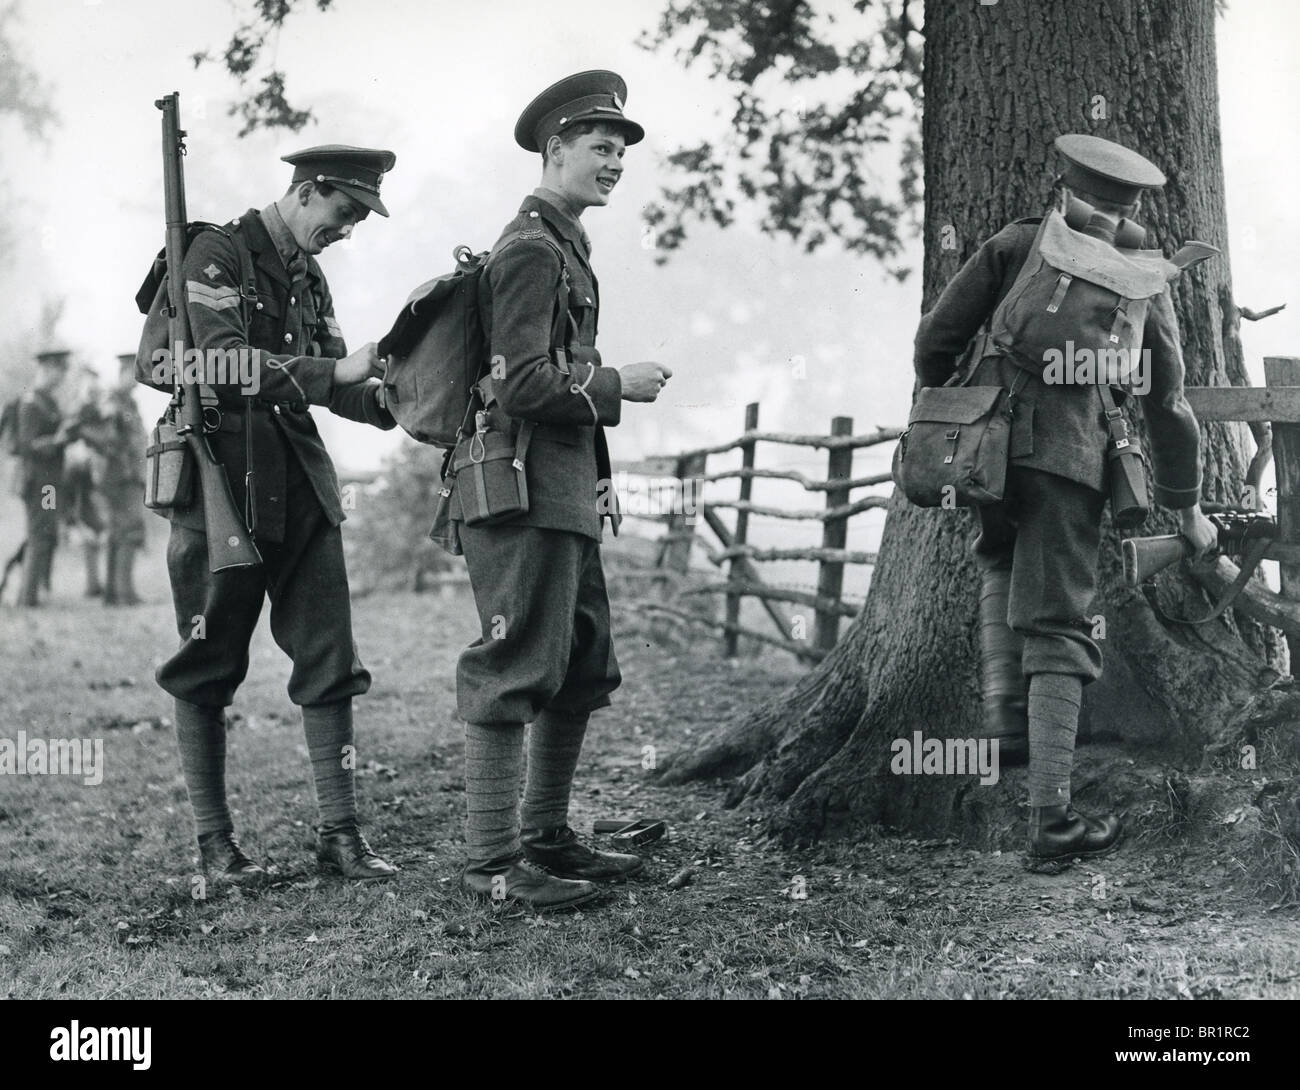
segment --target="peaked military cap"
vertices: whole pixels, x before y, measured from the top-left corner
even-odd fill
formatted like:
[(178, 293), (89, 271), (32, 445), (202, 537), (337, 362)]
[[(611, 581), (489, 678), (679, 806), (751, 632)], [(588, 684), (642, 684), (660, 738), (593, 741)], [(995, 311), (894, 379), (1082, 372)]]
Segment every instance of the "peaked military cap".
[(281, 158), (295, 167), (292, 181), (296, 183), (306, 180), (322, 182), (339, 189), (365, 206), (386, 217), (390, 214), (379, 197), (380, 185), (384, 173), (392, 169), (395, 164), (395, 154), (391, 151), (342, 145), (323, 145), (309, 148)]
[(1071, 133), (1058, 136), (1054, 146), (1068, 162), (1062, 176), (1067, 185), (1077, 187), (1100, 198), (1122, 204), (1130, 204), (1137, 200), (1143, 190), (1159, 188), (1165, 184), (1166, 176), (1157, 166), (1135, 151), (1106, 139), (1088, 134)]
[(572, 75), (555, 83), (536, 97), (522, 113), (516, 125), (514, 135), (517, 143), (527, 151), (541, 152), (551, 137), (580, 122), (600, 121), (619, 127), (625, 132), (627, 145), (635, 144), (644, 138), (644, 128), (622, 115), (627, 92), (625, 81), (613, 71), (593, 70)]
[(36, 353), (36, 359), (38, 363), (51, 365), (66, 370), (70, 354), (69, 350), (58, 348), (49, 348)]

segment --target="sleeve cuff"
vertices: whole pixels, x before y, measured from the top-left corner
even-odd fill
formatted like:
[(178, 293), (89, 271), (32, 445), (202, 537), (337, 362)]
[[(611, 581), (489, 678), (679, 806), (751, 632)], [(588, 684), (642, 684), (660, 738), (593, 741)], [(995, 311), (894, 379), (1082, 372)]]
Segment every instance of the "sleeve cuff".
[(1194, 487), (1179, 489), (1170, 488), (1155, 482), (1153, 487), (1154, 497), (1157, 504), (1166, 508), (1177, 510), (1189, 508), (1199, 503), (1201, 489), (1199, 481)]
[(617, 369), (610, 367), (596, 366), (586, 390), (593, 402), (597, 418), (595, 422), (602, 426), (610, 427), (615, 426), (620, 422), (622, 405), (621, 390), (621, 377)]
[(334, 375), (336, 360), (329, 358), (312, 359), (307, 357), (300, 357), (293, 365), (290, 373), (302, 391), (304, 399), (310, 404), (329, 405), (334, 389)]

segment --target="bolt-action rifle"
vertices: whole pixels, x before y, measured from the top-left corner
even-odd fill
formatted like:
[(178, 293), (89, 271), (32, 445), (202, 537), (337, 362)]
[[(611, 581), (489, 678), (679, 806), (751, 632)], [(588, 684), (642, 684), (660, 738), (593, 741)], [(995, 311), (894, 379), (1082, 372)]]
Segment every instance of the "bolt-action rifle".
[[(1300, 559), (1300, 549), (1279, 541), (1279, 529), (1273, 516), (1267, 513), (1203, 503), (1202, 508), (1218, 532), (1218, 544), (1210, 556), (1227, 555), (1241, 558), (1240, 574), (1225, 591), (1207, 616), (1195, 620), (1171, 617), (1167, 619), (1190, 624), (1203, 624), (1220, 616), (1243, 590), (1263, 559), (1270, 558), (1293, 562)], [(1179, 534), (1124, 539), (1122, 545), (1126, 585), (1137, 587), (1160, 571), (1193, 554), (1191, 543)]]
[(262, 562), (251, 531), (238, 513), (223, 465), (217, 461), (206, 438), (200, 390), (196, 379), (185, 380), (184, 352), (192, 343), (185, 293), (183, 266), (188, 240), (182, 159), (185, 154), (184, 131), (179, 128), (179, 92), (172, 92), (154, 103), (162, 112), (162, 141), (166, 226), (167, 303), (173, 396), (169, 411), (176, 422), (176, 437), (186, 443), (196, 468), (202, 498), (211, 572), (253, 566)]

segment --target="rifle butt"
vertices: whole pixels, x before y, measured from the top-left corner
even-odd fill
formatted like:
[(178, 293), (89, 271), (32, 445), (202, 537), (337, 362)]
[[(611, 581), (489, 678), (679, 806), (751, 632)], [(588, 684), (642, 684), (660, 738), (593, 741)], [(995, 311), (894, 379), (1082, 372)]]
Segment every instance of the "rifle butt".
[(262, 563), (262, 559), (248, 530), (237, 512), (224, 468), (214, 457), (205, 439), (190, 434), (189, 439), (200, 477), (209, 555), (209, 567), (212, 574), (229, 569), (255, 566)]
[(1157, 573), (1182, 559), (1187, 553), (1187, 543), (1179, 534), (1123, 539), (1122, 544), (1125, 583), (1131, 587), (1136, 587)]

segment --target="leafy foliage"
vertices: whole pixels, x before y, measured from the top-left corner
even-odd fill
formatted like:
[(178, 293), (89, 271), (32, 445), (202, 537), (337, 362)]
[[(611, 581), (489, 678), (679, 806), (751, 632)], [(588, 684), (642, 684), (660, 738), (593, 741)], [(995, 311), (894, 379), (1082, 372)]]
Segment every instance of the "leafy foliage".
[(347, 535), (348, 565), (357, 589), (363, 593), (381, 587), (422, 590), (429, 576), (451, 571), (457, 562), (428, 538), (438, 499), (442, 450), (429, 446), (406, 442), (386, 460), (378, 478), (364, 489), (349, 515)]
[[(667, 167), (680, 181), (666, 186), (644, 215), (655, 234), (660, 262), (685, 240), (689, 220), (731, 225), (739, 201), (762, 208), (761, 231), (789, 236), (811, 252), (835, 237), (849, 250), (888, 260), (900, 251), (904, 227), (917, 227), (921, 173), (919, 126), (921, 49), (906, 1), (855, 0), (850, 5), (789, 0), (740, 5), (724, 0), (670, 0), (656, 28), (637, 43), (648, 50), (670, 49), (685, 66), (707, 65), (710, 78), (734, 85), (730, 130), (719, 139), (676, 150), (667, 157)], [(891, 189), (868, 167), (881, 147), (897, 149), (897, 178)], [(908, 271), (893, 269), (901, 279)]]
[(16, 117), (30, 136), (46, 138), (57, 117), (50, 102), (50, 92), (37, 70), (28, 66), (22, 59), (22, 52), (11, 37), (11, 28), (18, 18), (18, 3), (11, 3), (0, 9), (0, 118)]
[[(20, 20), (18, 3), (0, 5), (0, 139), (4, 139), (9, 163), (14, 164), (20, 157), (18, 145), (22, 138), (9, 122), (17, 122), (28, 137), (46, 142), (59, 120), (51, 101), (51, 89), (38, 69), (25, 62), (32, 52), (20, 42), (17, 30)], [(20, 389), (32, 350), (53, 333), (63, 299), (49, 298), (35, 334), (13, 315), (0, 335), (0, 401), (6, 400)], [(8, 178), (0, 175), (0, 252), (13, 257), (17, 248), (19, 227), (24, 218)], [(30, 264), (11, 260), (0, 276), (0, 295), (7, 297), (18, 281), (33, 274)]]
[[(260, 128), (284, 128), (297, 132), (314, 118), (310, 109), (298, 109), (290, 105), (285, 95), (286, 79), (284, 72), (271, 66), (270, 70), (258, 75), (270, 39), (273, 44), (285, 21), (298, 5), (298, 0), (254, 0), (251, 11), (246, 14), (221, 53), (220, 62), (238, 82), (244, 97), (229, 108), (229, 115), (241, 117), (244, 123), (239, 136), (245, 136)], [(190, 55), (196, 68), (214, 59), (209, 51), (203, 51)], [(319, 11), (327, 11), (333, 0), (314, 0)]]

